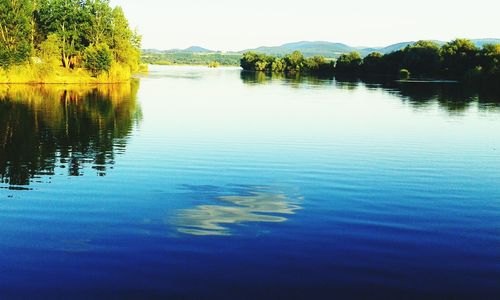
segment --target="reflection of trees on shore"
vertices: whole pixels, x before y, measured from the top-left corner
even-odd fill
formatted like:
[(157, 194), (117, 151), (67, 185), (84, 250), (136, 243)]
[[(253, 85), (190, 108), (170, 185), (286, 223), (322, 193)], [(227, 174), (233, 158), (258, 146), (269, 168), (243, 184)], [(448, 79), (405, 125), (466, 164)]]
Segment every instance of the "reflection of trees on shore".
[(500, 109), (500, 93), (491, 90), (473, 86), (453, 83), (394, 83), (390, 85), (386, 84), (382, 87), (391, 89), (393, 93), (396, 93), (413, 106), (418, 108), (432, 105), (436, 103), (442, 108), (451, 113), (457, 113), (467, 111), (472, 105), (477, 105), (479, 109), (489, 109), (493, 108)]
[(316, 86), (320, 86), (327, 85), (331, 84), (333, 78), (329, 77), (308, 76), (304, 75), (296, 74), (291, 74), (287, 75), (280, 73), (276, 73), (254, 72), (242, 71), (240, 74), (241, 80), (246, 84), (253, 85), (257, 84), (280, 83), (285, 83), (293, 87), (299, 87), (304, 84)]
[(90, 86), (62, 86), (38, 85), (34, 86), (18, 85), (0, 86), (0, 182), (12, 185), (28, 185), (33, 177), (40, 175), (53, 175), (56, 168), (66, 168), (70, 176), (82, 176), (84, 165), (91, 165), (98, 175), (105, 176), (107, 167), (114, 163), (115, 154), (125, 150), (126, 139), (140, 114), (135, 96), (138, 88), (138, 81), (129, 84)]
[(275, 83), (281, 81), (295, 87), (315, 85), (332, 86), (338, 89), (347, 90), (355, 90), (359, 88), (366, 88), (372, 90), (379, 90), (398, 96), (404, 101), (417, 108), (431, 106), (436, 104), (443, 109), (451, 113), (457, 113), (465, 111), (475, 104), (482, 110), (500, 110), (500, 87), (471, 85), (456, 83), (434, 82), (399, 82), (382, 77), (368, 77), (360, 79), (355, 77), (343, 77), (337, 76), (335, 80), (315, 77), (313, 76), (303, 76), (287, 77), (281, 74), (267, 74), (263, 72), (249, 72), (241, 71), (241, 78), (243, 82), (249, 85)]

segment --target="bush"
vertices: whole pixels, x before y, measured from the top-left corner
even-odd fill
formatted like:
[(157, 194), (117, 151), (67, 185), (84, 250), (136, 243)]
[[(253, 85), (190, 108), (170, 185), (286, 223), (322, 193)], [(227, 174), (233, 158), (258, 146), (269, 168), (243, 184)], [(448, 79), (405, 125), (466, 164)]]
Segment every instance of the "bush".
[(38, 53), (43, 62), (48, 63), (52, 65), (61, 65), (60, 55), (61, 57), (61, 40), (57, 34), (50, 34), (45, 41), (40, 44)]
[(399, 78), (403, 80), (406, 80), (410, 78), (410, 72), (406, 69), (401, 69), (399, 72)]
[(336, 62), (335, 69), (335, 71), (339, 74), (343, 74), (354, 75), (359, 73), (362, 62), (362, 59), (359, 53), (357, 52), (351, 52), (349, 53), (340, 55)]
[(112, 62), (112, 53), (107, 45), (103, 44), (95, 46), (92, 45), (86, 48), (84, 52), (84, 64), (85, 68), (89, 70), (92, 74), (95, 77), (99, 76), (102, 72), (107, 72), (110, 70)]
[(215, 61), (211, 61), (208, 65), (209, 68), (216, 68), (220, 66), (219, 62)]

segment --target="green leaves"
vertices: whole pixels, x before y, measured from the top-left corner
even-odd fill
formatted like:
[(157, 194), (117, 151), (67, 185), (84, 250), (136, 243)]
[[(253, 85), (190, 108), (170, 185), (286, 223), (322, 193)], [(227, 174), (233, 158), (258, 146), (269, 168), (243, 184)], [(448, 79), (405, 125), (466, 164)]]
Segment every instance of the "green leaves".
[(92, 76), (96, 77), (103, 72), (107, 72), (111, 68), (112, 60), (112, 54), (109, 48), (106, 44), (101, 44), (96, 46), (92, 45), (86, 48), (84, 52), (84, 64), (87, 69), (92, 72)]
[(479, 51), (475, 45), (469, 40), (465, 39), (457, 39), (448, 43), (447, 43), (442, 47), (440, 52), (442, 59), (443, 68), (446, 75), (456, 78), (460, 78), (465, 76), (467, 72), (475, 68), (477, 61), (477, 55)]
[(253, 52), (248, 52), (244, 53), (241, 59), (241, 66), (244, 70), (253, 71), (271, 72), (278, 73), (297, 74), (301, 72), (322, 75), (327, 75), (332, 73), (333, 69), (333, 63), (320, 56), (314, 56), (316, 57), (306, 59), (301, 52), (296, 51), (281, 58), (275, 57)]
[(30, 22), (32, 14), (32, 10), (31, 1), (27, 0), (0, 0), (0, 67), (8, 67), (13, 64), (18, 64), (27, 60), (31, 54), (32, 48), (30, 37), (32, 26)]
[(81, 61), (95, 75), (103, 71), (108, 70), (113, 60), (128, 66), (133, 71), (137, 70), (140, 62), (140, 36), (131, 30), (121, 8), (112, 9), (108, 0), (0, 0), (0, 67), (7, 67), (13, 64), (26, 63), (35, 47), (42, 61), (47, 62), (54, 65), (62, 61), (63, 66), (67, 68), (75, 68), (80, 67)]
[(337, 60), (335, 69), (337, 72), (346, 74), (353, 75), (357, 74), (360, 70), (360, 67), (362, 63), (362, 59), (359, 53), (357, 52), (351, 52), (346, 54), (342, 54)]

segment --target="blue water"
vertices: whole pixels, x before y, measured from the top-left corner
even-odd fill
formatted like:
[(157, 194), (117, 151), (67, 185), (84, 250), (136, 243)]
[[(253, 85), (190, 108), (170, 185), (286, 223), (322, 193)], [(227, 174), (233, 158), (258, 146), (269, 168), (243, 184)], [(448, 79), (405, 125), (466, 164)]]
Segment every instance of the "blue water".
[(259, 74), (247, 74), (232, 68), (152, 67), (150, 74), (140, 77), (127, 87), (0, 87), (0, 299), (172, 299), (222, 299), (469, 298), (494, 299), (500, 297), (500, 98), (453, 84), (426, 83), (379, 84), (308, 78), (273, 78)]

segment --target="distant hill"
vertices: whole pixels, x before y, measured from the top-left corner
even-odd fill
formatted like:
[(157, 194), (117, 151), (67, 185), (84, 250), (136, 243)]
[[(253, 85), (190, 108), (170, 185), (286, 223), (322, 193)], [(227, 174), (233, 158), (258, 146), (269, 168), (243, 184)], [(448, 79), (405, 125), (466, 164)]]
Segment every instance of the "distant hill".
[(313, 42), (301, 41), (303, 42), (298, 42), (285, 44), (280, 46), (270, 47), (261, 47), (253, 49), (249, 49), (239, 52), (254, 51), (264, 53), (270, 55), (284, 55), (292, 52), (297, 50), (302, 52), (306, 56), (310, 56), (319, 55), (327, 57), (335, 57), (343, 53), (353, 51), (353, 48), (345, 44), (339, 43), (334, 43), (321, 41)]
[(373, 49), (376, 51), (370, 51), (370, 53), (373, 52), (379, 52), (383, 54), (387, 54), (392, 52), (400, 50), (406, 47), (415, 43), (415, 42), (411, 41), (413, 42), (403, 42), (395, 44), (390, 45), (382, 48), (377, 48)]
[(200, 53), (213, 53), (218, 51), (214, 51), (198, 46), (192, 46), (188, 48), (182, 50), (183, 52)]
[[(264, 53), (270, 55), (282, 55), (296, 51), (301, 51), (306, 57), (317, 55), (334, 58), (342, 54), (354, 51), (358, 51), (363, 56), (365, 56), (372, 52), (379, 52), (383, 54), (390, 53), (405, 48), (406, 46), (414, 44), (417, 41), (411, 41), (394, 44), (384, 47), (354, 47), (341, 43), (336, 43), (321, 41), (315, 41), (311, 42), (303, 41), (302, 42), (290, 43), (279, 46), (271, 47), (261, 47), (252, 49), (248, 49), (240, 52), (241, 53), (248, 51), (252, 51)], [(473, 41), (477, 47), (481, 47), (485, 44), (489, 43), (500, 44), (500, 39), (474, 39)], [(442, 46), (446, 42), (443, 41), (434, 41)]]
[(185, 49), (171, 49), (167, 50), (149, 49), (142, 49), (143, 55), (144, 53), (149, 54), (156, 54), (175, 53), (190, 53), (194, 54), (198, 53), (202, 54), (213, 53), (220, 53), (220, 51), (215, 51), (205, 48), (198, 46), (192, 46)]
[(290, 43), (279, 46), (271, 47), (261, 47), (253, 49), (248, 49), (240, 52), (252, 51), (264, 53), (270, 55), (284, 55), (296, 51), (300, 51), (307, 57), (318, 55), (333, 58), (340, 56), (342, 54), (354, 51), (358, 51), (363, 56), (365, 56), (372, 52), (380, 52), (384, 54), (392, 52), (401, 49), (415, 42), (408, 42), (400, 43), (384, 47), (354, 47), (341, 43), (337, 43), (321, 41), (315, 41), (311, 42), (303, 41), (302, 42)]
[[(153, 49), (143, 49), (143, 57), (156, 60), (171, 61), (174, 63), (186, 63), (206, 61), (209, 59), (221, 60), (222, 64), (234, 65), (238, 63), (238, 58), (243, 53), (249, 51), (253, 51), (281, 57), (294, 51), (300, 51), (307, 57), (318, 55), (330, 58), (336, 58), (342, 54), (354, 51), (358, 51), (363, 57), (372, 52), (378, 52), (385, 54), (393, 52), (404, 48), (407, 46), (415, 43), (415, 41), (410, 41), (393, 44), (385, 47), (355, 47), (340, 43), (321, 41), (301, 41), (299, 42), (289, 43), (279, 46), (265, 47), (261, 47), (234, 52), (227, 52), (215, 51), (198, 46), (194, 46), (184, 49), (159, 50)], [(474, 39), (472, 40), (479, 48), (488, 43), (500, 44), (500, 39)], [(434, 41), (442, 46), (445, 41)], [(215, 59), (216, 56), (209, 56), (213, 54), (221, 58)], [(199, 56), (206, 56), (208, 57), (201, 58)]]

